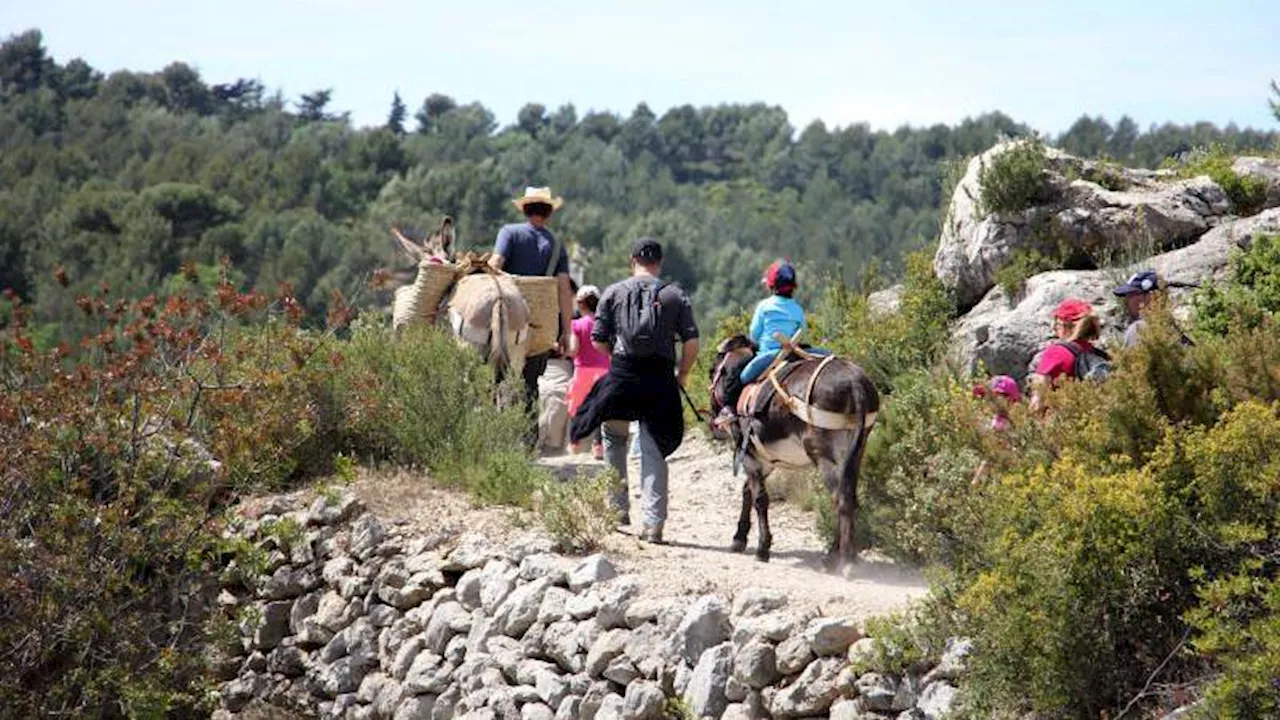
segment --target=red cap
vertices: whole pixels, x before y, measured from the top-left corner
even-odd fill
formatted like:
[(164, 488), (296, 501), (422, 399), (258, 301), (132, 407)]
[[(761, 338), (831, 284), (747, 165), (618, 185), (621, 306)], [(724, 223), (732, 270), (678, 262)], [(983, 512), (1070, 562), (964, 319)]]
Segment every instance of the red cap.
[(1053, 312), (1053, 316), (1057, 319), (1069, 322), (1075, 322), (1092, 313), (1093, 307), (1087, 302), (1077, 298), (1069, 298), (1062, 301)]

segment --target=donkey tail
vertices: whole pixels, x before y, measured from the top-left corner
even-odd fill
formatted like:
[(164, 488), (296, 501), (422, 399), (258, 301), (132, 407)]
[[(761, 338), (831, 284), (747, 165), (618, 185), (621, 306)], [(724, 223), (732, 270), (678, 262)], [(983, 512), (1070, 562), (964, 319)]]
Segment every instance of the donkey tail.
[(499, 285), (498, 295), (494, 302), (494, 306), (491, 312), (490, 324), (489, 361), (491, 366), (505, 368), (509, 361), (509, 351), (507, 347), (506, 327), (507, 323), (506, 312), (506, 302)]
[(860, 392), (858, 375), (861, 371), (855, 365), (851, 367), (856, 371), (848, 385), (850, 409), (855, 418), (854, 435), (849, 449), (840, 466), (841, 490), (855, 494), (852, 498), (856, 503), (857, 484), (862, 458), (865, 452), (867, 440), (875, 421), (876, 411), (868, 408), (867, 398)]

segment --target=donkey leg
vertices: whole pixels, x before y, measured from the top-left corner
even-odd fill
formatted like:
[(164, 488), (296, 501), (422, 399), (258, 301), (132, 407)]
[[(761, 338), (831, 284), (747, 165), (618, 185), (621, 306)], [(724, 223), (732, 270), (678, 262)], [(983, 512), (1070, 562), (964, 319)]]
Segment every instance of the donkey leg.
[(759, 529), (756, 556), (757, 560), (764, 562), (769, 562), (772, 539), (768, 516), (769, 497), (765, 481), (765, 476), (763, 472), (752, 476), (755, 493), (754, 502)]
[(847, 577), (857, 559), (857, 549), (855, 539), (855, 523), (858, 510), (857, 486), (859, 469), (863, 458), (870, 429), (863, 427), (856, 436), (849, 455), (842, 464), (838, 492), (840, 497), (839, 514), (839, 538), (838, 553), (842, 571)]
[(820, 456), (816, 462), (831, 504), (831, 508), (836, 521), (835, 527), (830, 528), (831, 534), (826, 540), (827, 544), (822, 562), (824, 569), (830, 572), (837, 570), (839, 566), (839, 556), (841, 529), (839, 523), (840, 515), (839, 469), (836, 463), (824, 456)]
[(750, 529), (750, 514), (752, 503), (751, 479), (749, 478), (744, 480), (742, 487), (742, 503), (736, 532), (731, 545), (731, 550), (736, 553), (741, 553), (745, 550)]

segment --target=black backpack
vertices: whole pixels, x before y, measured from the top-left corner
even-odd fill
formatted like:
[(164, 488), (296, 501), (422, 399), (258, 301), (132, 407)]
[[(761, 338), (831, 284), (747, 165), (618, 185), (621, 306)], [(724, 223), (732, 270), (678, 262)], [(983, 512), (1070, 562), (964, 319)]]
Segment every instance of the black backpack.
[(1080, 380), (1101, 381), (1105, 380), (1111, 371), (1110, 356), (1104, 351), (1098, 348), (1093, 348), (1089, 351), (1085, 351), (1083, 347), (1073, 341), (1057, 343), (1069, 350), (1074, 358), (1073, 372), (1075, 377)]
[[(669, 353), (673, 340), (673, 336), (662, 337), (663, 324), (662, 319), (663, 307), (660, 301), (660, 294), (670, 284), (663, 281), (637, 283), (628, 295), (623, 308), (625, 315), (619, 329), (627, 355), (638, 358), (647, 358), (659, 356)], [(664, 342), (667, 347), (664, 353)]]

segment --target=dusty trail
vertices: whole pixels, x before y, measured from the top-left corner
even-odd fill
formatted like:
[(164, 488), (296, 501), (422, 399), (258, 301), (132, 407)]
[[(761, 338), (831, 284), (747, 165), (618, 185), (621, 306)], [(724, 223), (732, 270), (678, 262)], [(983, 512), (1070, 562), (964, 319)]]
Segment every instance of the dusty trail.
[[(789, 503), (773, 501), (769, 510), (773, 539), (771, 562), (761, 564), (753, 556), (757, 531), (753, 528), (746, 554), (736, 554), (727, 550), (736, 526), (741, 500), (741, 478), (732, 477), (729, 452), (692, 433), (670, 459), (669, 516), (664, 535), (669, 544), (660, 546), (642, 543), (632, 534), (615, 533), (606, 540), (603, 552), (617, 563), (621, 570), (643, 576), (648, 592), (676, 594), (716, 592), (728, 594), (749, 585), (783, 590), (796, 602), (815, 605), (826, 615), (869, 616), (901, 609), (928, 590), (920, 573), (865, 551), (848, 580), (821, 571), (823, 543), (816, 532), (813, 515)], [(565, 475), (605, 467), (586, 454), (541, 459), (541, 463)], [(638, 460), (632, 458), (629, 473), (634, 522), (639, 523)]]

